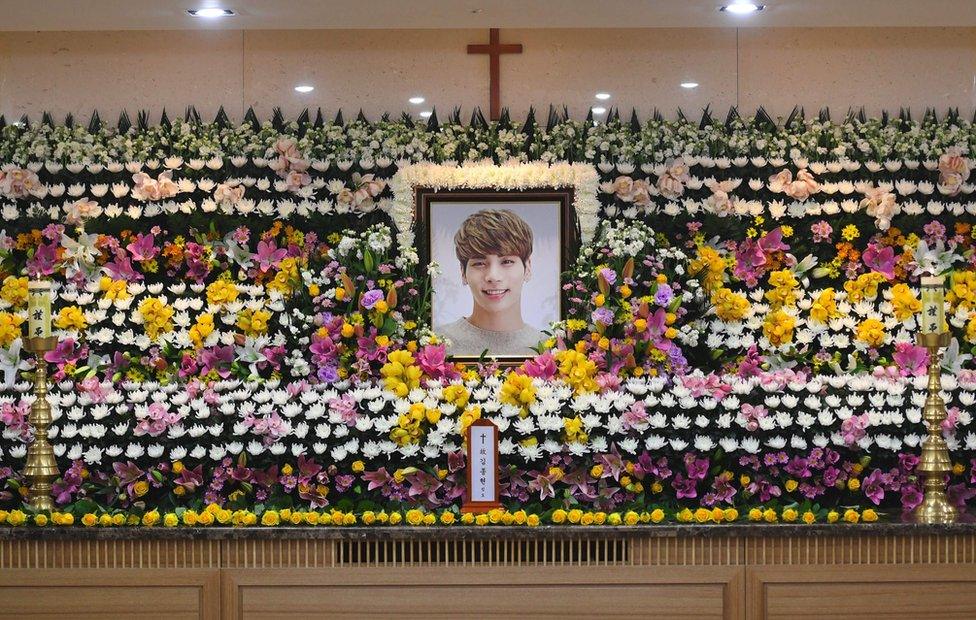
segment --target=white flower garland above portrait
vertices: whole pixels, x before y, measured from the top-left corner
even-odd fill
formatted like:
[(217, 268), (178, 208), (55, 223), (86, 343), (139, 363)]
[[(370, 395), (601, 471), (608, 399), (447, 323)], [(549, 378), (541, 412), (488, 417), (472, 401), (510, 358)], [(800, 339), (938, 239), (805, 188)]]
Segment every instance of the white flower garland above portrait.
[(523, 190), (543, 188), (574, 188), (574, 207), (580, 226), (581, 236), (584, 243), (592, 239), (599, 221), (598, 213), (600, 205), (597, 195), (600, 175), (593, 166), (586, 164), (555, 163), (551, 164), (539, 162), (496, 165), (489, 161), (453, 165), (424, 162), (401, 167), (389, 183), (394, 197), (381, 202), (380, 207), (390, 215), (398, 231), (397, 240), (402, 250), (413, 249), (414, 240), (415, 188)]

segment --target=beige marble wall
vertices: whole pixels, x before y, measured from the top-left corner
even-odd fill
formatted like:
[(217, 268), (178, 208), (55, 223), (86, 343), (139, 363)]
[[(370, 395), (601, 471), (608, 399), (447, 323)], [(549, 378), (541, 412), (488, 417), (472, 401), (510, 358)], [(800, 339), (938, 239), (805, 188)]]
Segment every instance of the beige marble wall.
[(769, 28), (760, 30), (740, 29), (739, 34), (739, 81), (740, 103), (744, 109), (755, 109), (760, 104), (784, 114), (794, 105), (804, 105), (809, 113), (829, 105), (835, 117), (846, 113), (849, 106), (864, 106), (869, 115), (879, 115), (882, 109), (896, 111), (901, 105), (920, 111), (929, 106), (943, 112), (950, 106), (971, 113), (976, 103), (976, 28), (940, 28), (918, 29), (901, 28), (873, 29), (856, 28), (812, 29)]
[(114, 32), (0, 32), (0, 112), (11, 118), (27, 113), (36, 121), (44, 110), (50, 111), (59, 119), (69, 112), (86, 120), (96, 108), (104, 120), (117, 118), (122, 109), (127, 109), (134, 122), (137, 110), (150, 109), (157, 118), (164, 106), (170, 115), (181, 116), (188, 104), (213, 117), (221, 104), (233, 116), (242, 117), (243, 33), (231, 31), (118, 31)]
[[(121, 110), (152, 109), (156, 118), (163, 106), (177, 115), (191, 102), (208, 118), (222, 105), (237, 120), (251, 104), (264, 117), (277, 105), (293, 117), (303, 108), (320, 106), (331, 116), (340, 106), (348, 116), (361, 108), (374, 119), (383, 111), (417, 113), (435, 104), (441, 115), (460, 104), (466, 117), (475, 104), (487, 108), (488, 60), (466, 54), (466, 44), (487, 41), (486, 30), (323, 30), (317, 31), (167, 31), (0, 33), (0, 111), (9, 118), (50, 110), (59, 118), (70, 111), (85, 120), (94, 107), (107, 119), (115, 119)], [(574, 115), (583, 115), (598, 91), (612, 92), (610, 103), (628, 113), (632, 105), (645, 117), (656, 107), (669, 117), (680, 107), (691, 116), (710, 103), (719, 116), (736, 103), (746, 112), (763, 105), (774, 114), (785, 115), (796, 104), (813, 111), (827, 104), (840, 115), (850, 106), (865, 106), (870, 113), (906, 105), (916, 108), (956, 106), (971, 113), (976, 104), (976, 29), (753, 28), (745, 29), (501, 30), (502, 42), (522, 42), (525, 53), (501, 58), (502, 100), (520, 119), (531, 104), (543, 113), (550, 103), (567, 104)], [(317, 87), (313, 93), (297, 94), (292, 87), (305, 81)], [(696, 90), (681, 89), (679, 83), (690, 79), (701, 84)], [(415, 107), (406, 99), (419, 93), (428, 101)]]

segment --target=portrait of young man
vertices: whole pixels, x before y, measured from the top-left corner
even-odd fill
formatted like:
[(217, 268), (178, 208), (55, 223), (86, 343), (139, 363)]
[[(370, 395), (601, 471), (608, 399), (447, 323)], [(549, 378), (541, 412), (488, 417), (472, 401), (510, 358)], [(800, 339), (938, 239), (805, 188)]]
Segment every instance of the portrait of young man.
[(442, 272), (434, 281), (432, 303), (434, 331), (448, 342), (447, 353), (453, 357), (478, 357), (484, 352), (495, 358), (524, 358), (535, 354), (534, 349), (547, 337), (542, 331), (559, 318), (560, 222), (558, 203), (539, 203), (461, 204), (455, 203), (431, 205), (431, 258), (440, 265)]

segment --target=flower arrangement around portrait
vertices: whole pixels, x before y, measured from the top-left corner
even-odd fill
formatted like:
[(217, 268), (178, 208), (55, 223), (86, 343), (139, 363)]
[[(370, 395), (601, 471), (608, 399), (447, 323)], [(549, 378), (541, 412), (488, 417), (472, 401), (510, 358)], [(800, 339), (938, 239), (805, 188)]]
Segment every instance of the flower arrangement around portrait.
[[(242, 522), (282, 508), (341, 506), (342, 520), (424, 507), (423, 516), (456, 513), (459, 439), (467, 425), (483, 415), (502, 425), (509, 508), (555, 523), (558, 510), (579, 514), (696, 515), (699, 509), (770, 509), (776, 518), (813, 513), (818, 522), (867, 501), (893, 514), (919, 500), (908, 449), (918, 446), (919, 406), (905, 386), (924, 373), (929, 353), (916, 345), (919, 273), (948, 273), (947, 327), (955, 339), (942, 364), (965, 385), (976, 343), (976, 272), (969, 154), (976, 132), (968, 121), (927, 117), (921, 121), (790, 121), (783, 126), (650, 121), (642, 126), (561, 122), (547, 128), (461, 127), (455, 122), (435, 132), (401, 123), (219, 126), (183, 122), (120, 133), (43, 125), (0, 129), (2, 217), (10, 224), (0, 237), (0, 362), (7, 386), (2, 403), (4, 465), (22, 458), (28, 406), (20, 337), (26, 309), (27, 275), (53, 278), (58, 348), (47, 356), (56, 382), (56, 451), (74, 464), (59, 483), (74, 514), (203, 514), (212, 503), (238, 511)], [(569, 312), (531, 360), (505, 373), (490, 364), (462, 367), (445, 360), (443, 343), (427, 328), (429, 281), (405, 235), (412, 220), (403, 198), (418, 178), (462, 186), (491, 178), (515, 188), (554, 179), (577, 188), (577, 209), (591, 219), (593, 233), (564, 281)], [(963, 462), (976, 450), (965, 388), (944, 429)], [(809, 466), (815, 449), (842, 452), (840, 473)], [(658, 480), (639, 476), (643, 455), (670, 471)], [(15, 510), (23, 486), (8, 472), (4, 500)], [(308, 459), (272, 474), (265, 459), (287, 455)], [(953, 499), (968, 498), (967, 468), (958, 464)], [(862, 395), (861, 376), (884, 389)]]

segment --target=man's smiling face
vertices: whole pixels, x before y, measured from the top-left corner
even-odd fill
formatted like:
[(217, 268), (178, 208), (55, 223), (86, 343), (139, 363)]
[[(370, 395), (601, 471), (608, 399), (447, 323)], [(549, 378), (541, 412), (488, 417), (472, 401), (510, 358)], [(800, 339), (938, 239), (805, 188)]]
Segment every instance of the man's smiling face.
[(521, 304), (521, 294), (523, 285), (530, 275), (531, 259), (524, 263), (518, 255), (487, 255), (489, 256), (469, 259), (461, 279), (471, 290), (475, 304), (490, 312), (500, 312)]

